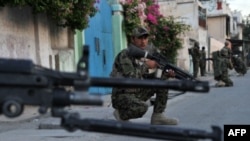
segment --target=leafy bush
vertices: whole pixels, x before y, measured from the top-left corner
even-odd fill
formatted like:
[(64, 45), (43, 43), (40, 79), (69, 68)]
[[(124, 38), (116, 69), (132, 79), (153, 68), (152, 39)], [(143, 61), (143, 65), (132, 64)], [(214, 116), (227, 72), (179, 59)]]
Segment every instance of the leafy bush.
[(124, 22), (123, 26), (126, 33), (129, 39), (134, 28), (140, 25), (147, 27), (150, 32), (150, 37), (151, 35), (150, 41), (157, 47), (158, 47), (162, 54), (168, 58), (170, 62), (175, 63), (176, 58), (178, 49), (182, 48), (182, 45), (181, 40), (178, 36), (182, 33), (189, 30), (191, 26), (183, 24), (179, 22), (176, 22), (175, 18), (171, 16), (167, 17), (163, 17), (159, 10), (160, 6), (157, 4), (156, 0), (120, 0), (120, 2), (124, 9)]
[(90, 17), (94, 16), (97, 11), (98, 11), (96, 7), (95, 6), (96, 1), (94, 0), (0, 0), (0, 5), (3, 6), (19, 7), (26, 6), (30, 6), (33, 10), (34, 14), (40, 13), (44, 13), (48, 15), (58, 26), (68, 27), (72, 29), (73, 30), (77, 29), (82, 30), (88, 27), (89, 19)]

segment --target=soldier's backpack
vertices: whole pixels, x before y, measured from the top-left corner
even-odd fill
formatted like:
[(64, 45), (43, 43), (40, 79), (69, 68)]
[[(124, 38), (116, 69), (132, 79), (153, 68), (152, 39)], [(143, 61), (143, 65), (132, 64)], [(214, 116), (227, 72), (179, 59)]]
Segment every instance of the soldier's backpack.
[(220, 79), (218, 78), (222, 73), (222, 69), (221, 69), (223, 62), (223, 60), (220, 54), (220, 51), (219, 50), (217, 51), (212, 52), (213, 64), (214, 75), (214, 79), (218, 81)]
[(232, 57), (232, 61), (234, 68), (236, 72), (242, 74), (242, 75), (246, 74), (247, 70), (247, 67), (246, 66), (240, 57), (241, 56), (236, 55), (238, 56), (234, 55)]

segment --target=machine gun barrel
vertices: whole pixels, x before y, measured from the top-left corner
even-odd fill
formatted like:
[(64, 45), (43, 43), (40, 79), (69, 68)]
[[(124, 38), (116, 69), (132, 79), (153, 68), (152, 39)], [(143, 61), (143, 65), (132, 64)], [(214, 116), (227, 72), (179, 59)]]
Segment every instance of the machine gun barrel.
[(124, 122), (120, 122), (112, 120), (107, 120), (91, 119), (85, 118), (87, 119), (81, 119), (78, 114), (78, 116), (74, 114), (73, 114), (69, 116), (64, 116), (64, 117), (61, 123), (62, 126), (69, 131), (73, 131), (76, 129), (80, 129), (86, 131), (91, 131), (103, 133), (108, 133), (121, 135), (125, 135), (141, 137), (157, 139), (171, 140), (176, 141), (192, 141), (200, 139), (210, 139), (213, 141), (221, 141), (221, 135), (222, 131), (220, 127), (214, 126), (212, 126), (213, 131), (212, 132), (208, 132), (203, 130), (193, 129), (184, 128), (172, 127), (161, 126), (146, 124), (134, 123)]
[(206, 81), (203, 82), (201, 81), (181, 80), (183, 81), (177, 80), (169, 80), (167, 81), (154, 79), (150, 80), (131, 79), (121, 78), (105, 78), (91, 77), (90, 80), (90, 85), (94, 87), (94, 86), (103, 87), (135, 87), (150, 88), (154, 87), (155, 88), (164, 88), (182, 91), (202, 92), (208, 92), (209, 90), (209, 83)]
[(86, 92), (74, 91), (76, 92), (71, 92), (67, 94), (63, 94), (63, 92), (60, 92), (54, 93), (53, 98), (53, 102), (52, 102), (54, 106), (58, 106), (73, 105), (87, 105), (102, 106), (103, 104), (103, 99), (102, 101), (101, 97), (94, 95), (90, 95)]
[[(162, 126), (157, 126), (142, 124), (119, 122), (110, 120), (88, 119), (81, 119), (78, 113), (74, 113), (68, 112), (63, 108), (72, 104), (77, 105), (102, 105), (103, 102), (101, 98), (93, 95), (88, 95), (88, 87), (120, 87), (131, 88), (135, 87), (152, 88), (162, 88), (186, 91), (201, 92), (209, 92), (209, 87), (208, 82), (185, 80), (180, 81), (172, 80), (146, 80), (122, 78), (89, 77), (87, 72), (88, 66), (88, 49), (83, 51), (83, 56), (78, 63), (76, 73), (62, 72), (35, 65), (31, 60), (0, 59), (0, 113), (12, 118), (16, 117), (22, 114), (24, 105), (35, 105), (40, 106), (39, 113), (46, 113), (47, 109), (51, 108), (52, 117), (61, 117), (61, 126), (70, 131), (77, 129), (105, 133), (110, 133), (158, 139), (185, 140), (191, 141), (199, 139), (211, 139), (214, 141), (221, 141), (221, 130), (217, 127), (213, 127), (213, 132), (211, 133), (200, 130), (177, 128), (173, 128)], [(144, 56), (145, 52), (138, 52)], [(179, 71), (175, 71), (180, 75)]]

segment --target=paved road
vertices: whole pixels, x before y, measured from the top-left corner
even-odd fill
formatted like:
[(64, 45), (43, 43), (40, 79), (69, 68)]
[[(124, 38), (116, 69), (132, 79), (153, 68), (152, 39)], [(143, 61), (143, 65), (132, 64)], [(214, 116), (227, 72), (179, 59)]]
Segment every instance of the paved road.
[[(196, 93), (187, 93), (183, 95), (175, 97), (169, 100), (166, 115), (171, 117), (175, 117), (179, 119), (181, 123), (176, 128), (188, 128), (211, 131), (211, 125), (216, 125), (222, 128), (224, 124), (250, 124), (250, 118), (249, 101), (250, 97), (249, 93), (250, 73), (243, 77), (239, 77), (233, 72), (231, 77), (235, 83), (235, 87), (219, 88), (211, 88), (210, 92), (202, 94)], [(0, 118), (1, 122), (0, 133), (0, 140), (9, 141), (19, 140), (34, 141), (77, 141), (81, 140), (88, 141), (109, 141), (124, 140), (152, 141), (152, 139), (139, 138), (98, 133), (82, 131), (78, 130), (74, 132), (69, 132), (59, 128), (60, 119), (52, 118), (48, 114), (41, 116), (37, 115), (37, 109), (34, 107), (28, 107), (26, 112), (20, 117), (16, 119), (7, 119), (2, 116)], [(112, 115), (113, 110), (110, 106), (109, 95), (104, 98), (106, 102), (103, 107), (83, 106), (77, 106), (71, 107), (72, 111), (76, 111), (80, 113), (82, 118), (108, 119), (114, 119)], [(149, 123), (152, 110), (152, 106), (144, 117), (139, 119), (133, 120), (130, 122), (139, 123)], [(212, 86), (215, 82), (209, 76), (200, 79), (209, 80)], [(37, 129), (40, 127), (44, 129)]]

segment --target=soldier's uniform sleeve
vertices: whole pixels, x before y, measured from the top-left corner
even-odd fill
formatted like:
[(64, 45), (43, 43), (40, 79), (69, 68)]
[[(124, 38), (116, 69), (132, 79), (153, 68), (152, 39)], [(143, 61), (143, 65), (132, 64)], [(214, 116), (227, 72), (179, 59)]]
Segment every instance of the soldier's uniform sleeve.
[(127, 51), (125, 50), (121, 51), (116, 57), (113, 65), (113, 68), (111, 74), (112, 77), (123, 77), (132, 78), (136, 77), (136, 75), (132, 60), (131, 59), (127, 54)]
[[(143, 60), (144, 59), (137, 59), (130, 56), (129, 57), (126, 50), (125, 50), (121, 52), (117, 55), (117, 56), (114, 63), (112, 73), (110, 74), (115, 74), (115, 72), (122, 77), (131, 78), (142, 78), (142, 75), (148, 72), (148, 67)], [(116, 76), (118, 75), (114, 75), (112, 76)]]
[(228, 57), (229, 53), (227, 49), (224, 47), (222, 48), (220, 53), (222, 57)]
[(195, 55), (197, 58), (197, 60), (199, 60), (201, 56), (201, 54), (199, 48), (195, 48)]
[[(128, 56), (128, 54), (126, 50), (124, 50), (120, 52), (115, 59), (114, 66), (113, 64), (113, 69), (111, 74), (113, 74), (112, 77), (116, 77), (119, 76), (125, 78), (134, 78), (141, 79), (142, 77), (142, 72), (143, 72), (142, 68), (146, 67), (142, 64), (143, 65), (139, 65), (135, 62), (136, 60), (136, 59), (130, 56)], [(121, 94), (134, 94), (139, 92), (140, 90), (140, 88), (131, 88), (113, 87), (112, 92), (112, 99), (114, 99)]]
[(232, 69), (234, 68), (232, 60), (232, 50), (229, 50), (228, 48), (229, 53), (229, 57), (228, 55), (229, 61), (229, 69), (233, 70)]
[(123, 52), (122, 52), (118, 59), (121, 61), (119, 61), (120, 63), (120, 70), (123, 76), (125, 77), (132, 78), (136, 77), (132, 60), (130, 59), (132, 58), (129, 58), (125, 51)]

